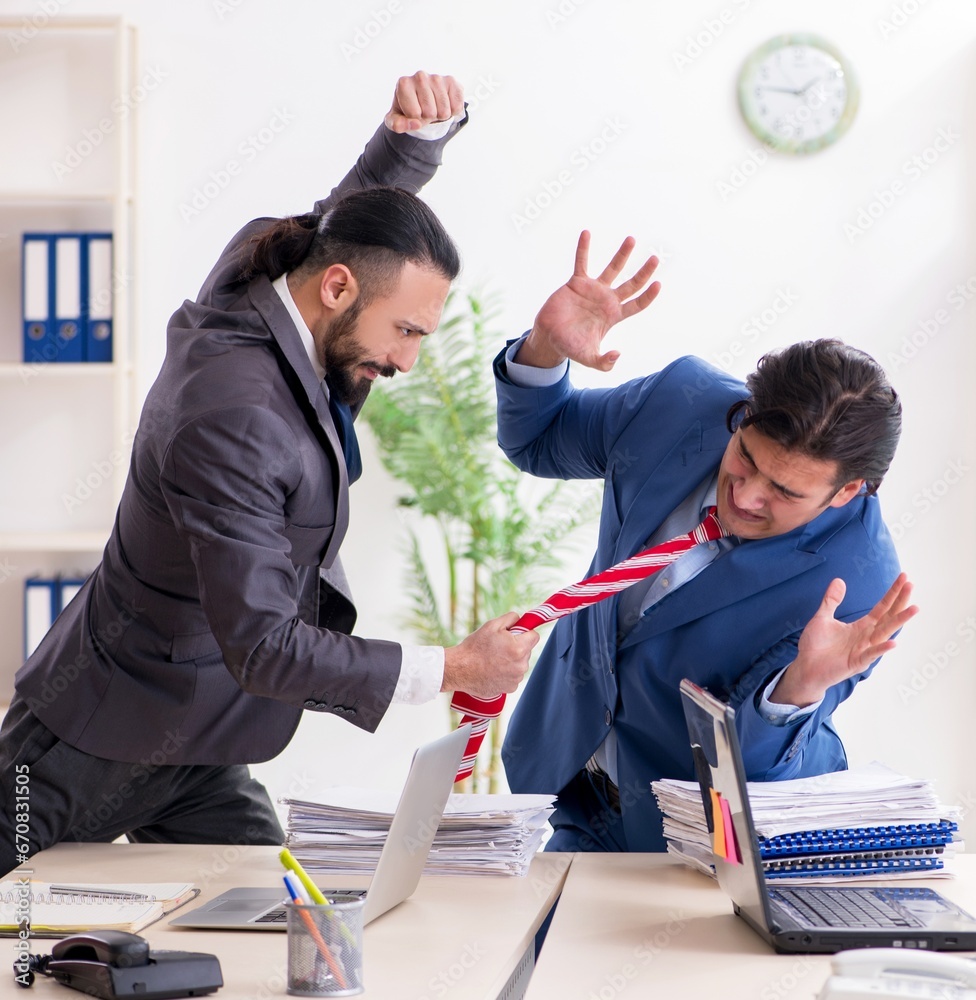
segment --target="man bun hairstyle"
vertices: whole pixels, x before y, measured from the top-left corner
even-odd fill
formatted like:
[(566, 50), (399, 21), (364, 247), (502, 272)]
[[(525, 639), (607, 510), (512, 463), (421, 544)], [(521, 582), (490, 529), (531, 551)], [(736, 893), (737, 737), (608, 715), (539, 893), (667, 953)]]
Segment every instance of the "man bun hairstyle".
[(867, 354), (834, 338), (799, 343), (762, 356), (755, 372), (745, 380), (750, 396), (732, 406), (726, 419), (731, 432), (740, 427), (755, 426), (759, 432), (785, 448), (816, 460), (837, 462), (836, 489), (856, 479), (864, 479), (868, 495), (877, 492), (893, 458), (901, 432), (902, 404), (881, 366)]
[(324, 215), (312, 213), (280, 219), (255, 239), (245, 271), (246, 280), (265, 273), (272, 281), (285, 273), (295, 272), (300, 281), (334, 264), (344, 264), (353, 273), (360, 287), (360, 307), (393, 291), (406, 261), (437, 272), (452, 282), (460, 273), (460, 257), (457, 247), (429, 206), (414, 194), (394, 187), (378, 187), (352, 193), (342, 198)]

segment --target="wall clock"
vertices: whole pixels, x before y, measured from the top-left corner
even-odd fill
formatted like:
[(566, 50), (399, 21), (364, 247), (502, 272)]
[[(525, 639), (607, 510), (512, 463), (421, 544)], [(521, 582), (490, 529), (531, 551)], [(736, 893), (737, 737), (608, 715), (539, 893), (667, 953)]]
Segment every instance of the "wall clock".
[(777, 35), (758, 47), (747, 59), (739, 75), (738, 86), (739, 107), (748, 126), (764, 144), (777, 151), (791, 153), (811, 153), (822, 149), (836, 141), (850, 126), (856, 114), (859, 95), (858, 86), (850, 63), (832, 44), (810, 32)]

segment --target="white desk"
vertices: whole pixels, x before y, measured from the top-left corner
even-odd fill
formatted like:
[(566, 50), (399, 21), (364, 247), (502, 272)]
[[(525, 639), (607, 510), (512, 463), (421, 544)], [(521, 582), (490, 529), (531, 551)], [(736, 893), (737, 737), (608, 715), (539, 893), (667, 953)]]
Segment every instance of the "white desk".
[[(558, 895), (573, 855), (539, 855), (534, 859), (527, 877), (424, 878), (413, 896), (366, 927), (364, 941), (364, 997), (394, 1000), (498, 998), (526, 955), (531, 956), (536, 931)], [(34, 856), (27, 865), (38, 880), (88, 882), (191, 881), (203, 889), (194, 906), (234, 886), (279, 886), (283, 872), (274, 847), (113, 844), (63, 844)], [(213, 995), (216, 1000), (261, 1000), (286, 994), (286, 934), (271, 932), (200, 931), (168, 927), (168, 917), (140, 932), (156, 948), (214, 953), (219, 958), (225, 986)], [(50, 979), (37, 976), (32, 996), (65, 1000), (75, 994)], [(13, 995), (13, 940), (7, 940), (7, 958), (0, 962), (0, 995)], [(369, 879), (328, 878), (335, 887), (362, 887)], [(52, 939), (34, 939), (30, 951), (48, 955)]]
[[(561, 889), (561, 899), (526, 994), (527, 1000), (610, 1000), (651, 996), (669, 1000), (692, 1000), (719, 995), (724, 1000), (813, 1000), (828, 975), (829, 956), (778, 956), (737, 916), (716, 883), (661, 854), (538, 854), (526, 878), (424, 878), (412, 898), (366, 927), (364, 949), (365, 996), (385, 1000), (497, 1000), (532, 947), (535, 933)], [(47, 881), (193, 881), (202, 888), (199, 903), (234, 885), (277, 886), (282, 875), (275, 847), (63, 844), (30, 859), (36, 878)], [(170, 928), (166, 918), (142, 932), (153, 947), (214, 953), (220, 958), (225, 986), (214, 995), (215, 1000), (264, 1000), (285, 994), (286, 940), (282, 932), (209, 932)], [(955, 858), (959, 878), (912, 882), (932, 886), (976, 916), (976, 854)], [(72, 994), (54, 982), (39, 976), (33, 997), (67, 1000)], [(9, 962), (0, 962), (0, 980), (10, 973), (14, 943), (9, 940)], [(48, 954), (51, 940), (35, 939), (31, 951)], [(366, 880), (329, 878), (330, 884), (358, 886)]]
[[(584, 1000), (616, 1000), (620, 997), (656, 997), (669, 1000), (698, 1000), (709, 997), (739, 1000), (813, 1000), (829, 974), (829, 956), (778, 955), (731, 910), (731, 903), (715, 882), (661, 854), (584, 854), (576, 854), (526, 995), (526, 1000), (573, 998)], [(957, 878), (912, 881), (911, 885), (929, 885), (976, 916), (976, 854), (956, 857)]]

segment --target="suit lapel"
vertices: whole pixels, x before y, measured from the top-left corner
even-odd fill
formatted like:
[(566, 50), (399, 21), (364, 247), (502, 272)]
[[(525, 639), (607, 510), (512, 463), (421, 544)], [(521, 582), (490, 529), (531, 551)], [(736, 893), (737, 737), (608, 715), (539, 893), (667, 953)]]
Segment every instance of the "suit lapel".
[(624, 649), (717, 611), (776, 586), (823, 563), (824, 557), (816, 552), (805, 551), (798, 546), (798, 535), (793, 533), (764, 540), (742, 542), (703, 570), (700, 574), (668, 596), (645, 614), (618, 648)]
[(335, 525), (322, 559), (323, 565), (330, 566), (336, 557), (348, 525), (348, 474), (341, 447), (331, 414), (325, 384), (318, 379), (287, 309), (265, 275), (261, 275), (252, 282), (248, 291), (249, 297), (271, 331), (280, 356), (285, 364), (284, 374), (297, 400), (304, 410), (323, 447), (331, 458), (334, 472)]
[(644, 484), (624, 513), (624, 519), (608, 566), (633, 555), (643, 548), (648, 538), (706, 476), (713, 474), (721, 459), (729, 439), (729, 432), (723, 425), (703, 429), (701, 422), (695, 422), (646, 478)]

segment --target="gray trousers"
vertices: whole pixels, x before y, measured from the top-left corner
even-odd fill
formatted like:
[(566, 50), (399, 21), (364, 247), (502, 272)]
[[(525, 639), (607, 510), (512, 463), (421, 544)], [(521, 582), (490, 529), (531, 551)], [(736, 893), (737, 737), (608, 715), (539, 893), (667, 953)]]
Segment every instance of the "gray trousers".
[(34, 854), (63, 841), (110, 842), (123, 835), (131, 842), (150, 843), (247, 844), (281, 845), (284, 835), (267, 792), (244, 765), (168, 765), (150, 760), (133, 763), (102, 759), (77, 750), (54, 735), (31, 712), (16, 694), (0, 729), (0, 872), (5, 873)]

